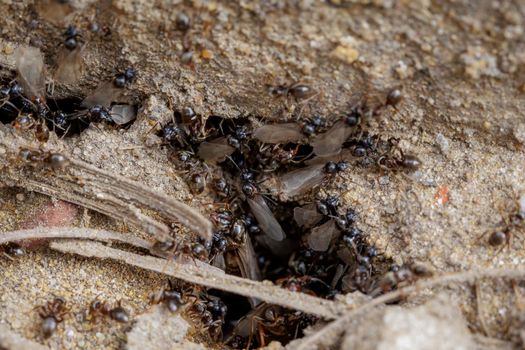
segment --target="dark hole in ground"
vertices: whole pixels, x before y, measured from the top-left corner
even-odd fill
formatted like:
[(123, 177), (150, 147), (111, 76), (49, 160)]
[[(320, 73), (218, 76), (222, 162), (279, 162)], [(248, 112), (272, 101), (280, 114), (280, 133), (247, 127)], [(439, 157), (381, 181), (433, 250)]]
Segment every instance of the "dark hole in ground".
[[(189, 152), (185, 170), (201, 166), (202, 162), (196, 155), (201, 142), (224, 137), (229, 141), (232, 137), (236, 148), (226, 159), (218, 164), (219, 171), (213, 171), (209, 182), (212, 193), (217, 193), (216, 202), (227, 208), (212, 214), (217, 225), (213, 245), (208, 249), (216, 262), (218, 255), (227, 260), (225, 266), (226, 272), (240, 275), (243, 270), (239, 265), (256, 264), (260, 270), (262, 279), (270, 280), (286, 289), (331, 299), (338, 294), (358, 290), (367, 293), (371, 291), (378, 276), (386, 271), (389, 262), (375, 255), (375, 248), (366, 242), (366, 234), (358, 229), (359, 221), (357, 217), (339, 228), (325, 251), (314, 251), (309, 245), (307, 238), (312, 228), (329, 222), (346, 218), (347, 209), (350, 213), (354, 208), (343, 208), (333, 204), (329, 212), (310, 228), (299, 227), (294, 218), (294, 209), (305, 204), (328, 201), (328, 198), (318, 198), (313, 202), (309, 195), (298, 201), (283, 202), (276, 196), (264, 194), (262, 197), (273, 216), (286, 234), (284, 241), (275, 241), (262, 231), (252, 212), (253, 208), (247, 202), (243, 188), (248, 182), (263, 194), (267, 189), (259, 187), (268, 177), (305, 167), (304, 160), (312, 158), (312, 147), (307, 144), (288, 143), (283, 145), (273, 145), (263, 144), (251, 137), (253, 127), (248, 118), (226, 119), (216, 115), (206, 119), (203, 135), (199, 117), (185, 123), (176, 111), (174, 121), (164, 127), (160, 134), (178, 155)], [(245, 298), (241, 303), (238, 297), (226, 293), (214, 292), (229, 307), (223, 325), (223, 334), (237, 334), (236, 322), (256, 312), (260, 312), (253, 321), (257, 325), (251, 334), (229, 338), (229, 347), (245, 347), (250, 337), (252, 347), (267, 344), (273, 339), (285, 343), (301, 335), (304, 328), (316, 319), (306, 314), (278, 307), (274, 310), (265, 310), (269, 305), (264, 304), (253, 310)], [(238, 241), (233, 233), (238, 221), (254, 247), (254, 258), (248, 262), (240, 260), (237, 249), (244, 243)], [(345, 147), (363, 146), (369, 151), (373, 148), (372, 140), (362, 133), (356, 133), (356, 137), (348, 141)], [(220, 192), (212, 185), (222, 178), (230, 190)], [(327, 175), (324, 181), (332, 181), (331, 175)]]
[[(82, 98), (76, 97), (69, 97), (60, 99), (48, 98), (45, 102), (41, 103), (30, 100), (24, 96), (20, 86), (15, 80), (9, 79), (4, 79), (0, 81), (0, 122), (4, 124), (16, 123), (17, 118), (26, 116), (30, 116), (33, 120), (33, 124), (44, 122), (49, 130), (56, 133), (60, 137), (67, 137), (78, 135), (87, 128), (88, 128), (91, 122), (100, 122), (100, 118), (96, 121), (89, 113), (88, 109), (81, 107)], [(117, 126), (111, 119), (119, 116), (114, 113), (109, 113), (109, 118), (105, 121), (120, 128), (128, 128), (133, 122), (133, 120)], [(132, 106), (136, 115), (138, 109), (137, 106)]]

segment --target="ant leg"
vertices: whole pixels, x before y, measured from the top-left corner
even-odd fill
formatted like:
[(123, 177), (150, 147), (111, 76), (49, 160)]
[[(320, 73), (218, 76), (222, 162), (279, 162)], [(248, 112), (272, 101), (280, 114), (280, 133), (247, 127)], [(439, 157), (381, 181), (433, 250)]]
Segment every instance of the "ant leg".
[(264, 328), (262, 323), (259, 323), (258, 326), (258, 330), (259, 342), (260, 348), (265, 347), (265, 335)]

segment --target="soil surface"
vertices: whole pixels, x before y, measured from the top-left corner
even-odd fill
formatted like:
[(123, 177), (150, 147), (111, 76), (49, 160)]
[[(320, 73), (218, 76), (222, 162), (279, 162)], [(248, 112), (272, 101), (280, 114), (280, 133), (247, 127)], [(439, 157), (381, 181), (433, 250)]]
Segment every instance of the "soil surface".
[[(61, 139), (52, 133), (48, 146), (115, 174), (121, 175), (182, 201), (206, 214), (213, 200), (207, 191), (195, 196), (169, 158), (169, 152), (156, 132), (172, 118), (173, 111), (190, 106), (202, 119), (215, 114), (228, 118), (255, 117), (259, 120), (289, 122), (319, 114), (332, 123), (357, 102), (381, 105), (390, 89), (401, 86), (404, 100), (394, 108), (388, 107), (378, 116), (365, 120), (367, 132), (400, 139), (400, 148), (423, 161), (417, 172), (389, 172), (350, 167), (319, 191), (323, 195), (338, 195), (342, 206), (356, 208), (360, 217), (358, 225), (383, 255), (400, 265), (418, 261), (430, 267), (436, 274), (494, 267), (511, 269), (524, 265), (523, 232), (514, 229), (509, 246), (494, 247), (488, 244), (489, 235), (518, 211), (519, 199), (525, 192), (525, 98), (525, 4), (518, 1), (433, 1), (429, 0), (293, 1), (71, 1), (67, 19), (58, 19), (40, 8), (54, 1), (5, 1), (0, 2), (0, 63), (3, 77), (13, 78), (14, 52), (19, 45), (37, 46), (43, 52), (51, 81), (67, 24), (75, 24), (82, 32), (84, 72), (76, 84), (54, 83), (54, 98), (83, 98), (102, 81), (109, 81), (115, 73), (133, 65), (139, 74), (122, 99), (139, 107), (136, 121), (125, 129), (91, 125), (79, 134)], [(148, 329), (149, 295), (166, 284), (166, 276), (119, 263), (58, 253), (37, 245), (24, 256), (14, 259), (0, 258), (0, 324), (23, 337), (55, 349), (96, 349), (125, 347), (129, 338), (137, 348), (137, 333), (127, 339), (131, 326), (106, 321), (95, 324), (80, 321), (90, 302), (99, 295), (113, 304), (120, 300), (134, 315), (142, 315), (141, 328)], [(419, 304), (446, 289), (447, 296), (460, 306), (470, 333), (519, 344), (525, 285), (497, 279), (430, 290), (407, 301), (407, 305)], [(125, 223), (29, 190), (11, 181), (0, 192), (0, 226), (4, 232), (43, 225), (89, 227), (144, 235)], [(43, 339), (38, 330), (40, 319), (35, 309), (55, 296), (65, 297), (72, 311), (50, 339)], [(268, 93), (268, 86), (297, 84), (309, 84), (316, 94), (299, 102), (291, 96), (276, 97)], [(191, 329), (180, 347), (221, 346), (194, 336)], [(191, 29), (185, 34), (176, 28), (176, 17), (183, 12), (191, 18)], [(193, 62), (183, 63), (184, 42), (190, 42)], [(168, 327), (189, 327), (174, 321)], [(502, 344), (486, 342), (484, 347), (497, 347)]]

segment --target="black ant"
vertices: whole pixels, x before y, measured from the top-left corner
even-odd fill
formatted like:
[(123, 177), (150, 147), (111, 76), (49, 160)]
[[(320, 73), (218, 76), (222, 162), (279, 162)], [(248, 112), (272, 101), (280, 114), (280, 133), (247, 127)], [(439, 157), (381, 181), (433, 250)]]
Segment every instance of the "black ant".
[(120, 323), (127, 323), (130, 321), (130, 317), (128, 311), (124, 309), (121, 305), (121, 301), (119, 300), (116, 306), (112, 307), (107, 302), (101, 301), (97, 298), (91, 302), (88, 312), (88, 316), (90, 320), (94, 322), (101, 316), (105, 316), (109, 317), (113, 320)]
[(208, 256), (208, 252), (206, 248), (203, 244), (197, 243), (177, 243), (174, 241), (157, 241), (152, 245), (151, 252), (155, 255), (160, 256), (166, 258), (177, 258), (180, 256), (189, 256), (201, 260), (207, 260)]
[(317, 201), (316, 205), (317, 211), (321, 214), (325, 216), (333, 216), (337, 215), (337, 212), (339, 201), (338, 197), (334, 196), (329, 196), (324, 200)]
[(314, 90), (308, 85), (298, 83), (288, 86), (283, 85), (273, 86), (268, 86), (268, 92), (275, 96), (293, 96), (297, 100), (304, 99), (312, 96)]
[(201, 299), (197, 298), (191, 308), (190, 313), (191, 316), (200, 320), (204, 326), (203, 330), (207, 330), (212, 337), (216, 339), (220, 337), (222, 333), (222, 329), (227, 311), (227, 307), (220, 298), (212, 296), (203, 295)]
[(64, 34), (66, 38), (64, 42), (64, 44), (68, 50), (73, 50), (77, 47), (78, 43), (77, 39), (80, 35), (76, 27), (72, 25), (69, 25), (66, 30)]
[(113, 83), (117, 88), (124, 88), (127, 84), (131, 84), (135, 78), (136, 76), (136, 71), (133, 67), (129, 67), (123, 72), (125, 73), (120, 73), (116, 74), (114, 78)]
[(183, 128), (178, 125), (174, 123), (171, 123), (167, 125), (162, 129), (162, 136), (164, 140), (171, 144), (175, 143), (179, 146), (183, 148), (189, 145), (187, 132)]
[(20, 158), (27, 163), (33, 166), (37, 166), (44, 165), (52, 169), (56, 170), (63, 169), (68, 163), (67, 157), (59, 153), (55, 153), (48, 151), (36, 150), (22, 149), (19, 153)]
[(182, 293), (176, 290), (171, 280), (168, 280), (168, 288), (163, 288), (157, 293), (151, 296), (150, 302), (153, 304), (157, 304), (161, 302), (164, 302), (169, 311), (174, 313), (180, 310), (180, 309), (185, 303)]
[(8, 258), (13, 259), (13, 257), (19, 257), (25, 255), (25, 250), (19, 245), (15, 243), (7, 243), (4, 247), (3, 253), (8, 257)]
[(64, 316), (70, 312), (70, 308), (66, 306), (66, 302), (63, 298), (57, 297), (52, 300), (53, 301), (48, 301), (45, 305), (37, 307), (38, 313), (42, 320), (41, 326), (41, 330), (45, 338), (49, 338), (54, 332), (59, 324), (64, 320)]
[(405, 169), (411, 171), (418, 170), (422, 163), (420, 159), (414, 155), (405, 154), (397, 145), (398, 141), (397, 139), (391, 138), (389, 141), (390, 145), (395, 149), (389, 152), (389, 154), (379, 157), (377, 161), (378, 166), (383, 169), (390, 170), (394, 170)]
[(190, 17), (186, 14), (182, 12), (178, 12), (180, 13), (177, 13), (175, 21), (176, 27), (179, 30), (185, 32), (191, 27), (191, 21)]
[[(525, 213), (521, 209), (516, 213), (512, 214), (505, 220), (504, 227), (491, 233), (488, 240), (489, 244), (494, 247), (503, 245), (505, 243), (509, 248), (514, 230), (521, 226), (525, 217)], [(484, 233), (480, 238), (484, 236), (487, 233)]]
[(370, 293), (373, 297), (379, 294), (388, 292), (396, 288), (400, 288), (410, 284), (421, 278), (431, 277), (433, 273), (426, 265), (419, 263), (412, 263), (401, 267), (394, 265), (389, 272), (388, 272), (379, 280), (377, 288)]

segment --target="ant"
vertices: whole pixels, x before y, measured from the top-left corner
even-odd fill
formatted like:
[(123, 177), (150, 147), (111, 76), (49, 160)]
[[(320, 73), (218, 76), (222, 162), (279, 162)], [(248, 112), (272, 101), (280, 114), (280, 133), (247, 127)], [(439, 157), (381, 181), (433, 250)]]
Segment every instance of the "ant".
[[(517, 213), (511, 214), (505, 221), (502, 229), (497, 230), (491, 233), (488, 240), (489, 245), (496, 247), (501, 245), (505, 243), (507, 247), (510, 247), (511, 240), (513, 235), (513, 231), (518, 228), (522, 225), (525, 218), (525, 212), (520, 208)], [(482, 238), (487, 233), (485, 233), (479, 237)]]
[(228, 240), (224, 237), (224, 232), (218, 231), (217, 231), (213, 233), (210, 249), (210, 261), (213, 261), (214, 258), (225, 252), (229, 245), (229, 244)]
[(308, 85), (297, 83), (288, 86), (283, 85), (273, 86), (268, 86), (268, 91), (271, 95), (276, 96), (293, 96), (297, 100), (304, 99), (312, 96), (314, 90)]
[(163, 288), (157, 293), (152, 295), (150, 299), (150, 303), (155, 304), (162, 302), (164, 302), (169, 311), (173, 313), (177, 312), (185, 303), (183, 296), (181, 292), (177, 291), (171, 280), (168, 280), (168, 288)]
[(413, 263), (400, 267), (396, 265), (392, 266), (391, 270), (384, 275), (378, 282), (378, 287), (369, 294), (374, 297), (381, 293), (385, 293), (397, 288), (403, 287), (412, 283), (421, 278), (426, 278), (430, 277), (434, 274), (426, 265), (419, 263)]
[(133, 67), (129, 67), (123, 72), (125, 73), (117, 73), (114, 78), (113, 83), (115, 87), (120, 88), (124, 88), (127, 84), (131, 84), (135, 78), (136, 76), (136, 71)]
[(13, 257), (19, 257), (25, 255), (25, 250), (19, 245), (15, 243), (7, 243), (4, 247), (3, 254), (10, 259), (13, 259)]
[(77, 38), (82, 35), (80, 35), (76, 27), (72, 25), (69, 25), (66, 30), (64, 34), (66, 38), (64, 42), (65, 47), (70, 50), (74, 50), (78, 45), (78, 41)]
[(162, 130), (162, 136), (164, 140), (171, 144), (175, 142), (181, 147), (184, 148), (189, 145), (188, 136), (185, 130), (174, 122), (165, 126)]
[(395, 107), (400, 103), (403, 98), (403, 94), (400, 88), (393, 88), (387, 95), (385, 105)]
[(49, 130), (45, 124), (43, 120), (36, 121), (30, 114), (23, 113), (19, 114), (13, 122), (13, 127), (18, 131), (26, 131), (34, 129), (35, 136), (38, 141), (42, 142), (46, 142), (49, 138)]
[(49, 338), (53, 334), (57, 328), (58, 324), (64, 320), (64, 316), (70, 312), (70, 308), (66, 306), (66, 302), (63, 298), (57, 297), (52, 300), (53, 301), (49, 301), (44, 305), (40, 306), (37, 308), (39, 316), (42, 317), (41, 330), (45, 338)]
[(173, 240), (167, 241), (156, 241), (150, 250), (155, 255), (160, 256), (166, 258), (177, 258), (182, 255), (185, 256), (190, 256), (196, 259), (203, 260), (207, 260), (208, 256), (208, 252), (205, 246), (199, 243), (178, 243)]
[(191, 20), (189, 16), (183, 12), (179, 12), (176, 16), (175, 22), (177, 30), (184, 32), (188, 31), (190, 29), (191, 25)]
[(332, 288), (322, 280), (318, 278), (309, 276), (304, 276), (298, 277), (291, 276), (283, 278), (277, 280), (276, 284), (290, 291), (295, 292), (300, 292), (314, 296), (319, 297), (329, 295), (332, 290)]
[(194, 319), (197, 318), (203, 323), (204, 329), (209, 331), (211, 336), (216, 339), (220, 337), (222, 333), (222, 329), (227, 311), (227, 306), (219, 297), (203, 295), (201, 299), (197, 299), (192, 306), (190, 313)]
[(91, 321), (95, 321), (101, 316), (109, 316), (113, 320), (120, 323), (128, 323), (130, 319), (128, 311), (124, 309), (121, 305), (120, 299), (115, 307), (111, 307), (107, 302), (101, 301), (97, 298), (91, 302), (88, 312), (88, 316)]
[(225, 178), (222, 177), (215, 180), (213, 185), (216, 193), (219, 197), (224, 198), (228, 198), (230, 195), (231, 190), (230, 186)]
[(302, 131), (305, 135), (310, 136), (314, 135), (318, 130), (320, 128), (326, 123), (325, 119), (322, 116), (314, 115), (308, 122), (303, 125)]
[(67, 157), (59, 153), (54, 153), (49, 151), (37, 150), (21, 149), (19, 153), (20, 158), (27, 163), (31, 164), (33, 166), (44, 165), (52, 169), (56, 170), (63, 169), (68, 163)]
[(325, 172), (329, 174), (333, 174), (344, 171), (348, 169), (348, 162), (344, 161), (342, 161), (336, 162), (330, 161), (325, 164), (325, 169), (324, 167)]
[(398, 146), (398, 139), (392, 138), (387, 141), (394, 149), (389, 152), (390, 153), (382, 156), (378, 158), (377, 163), (380, 168), (388, 170), (396, 170), (405, 169), (411, 171), (418, 170), (422, 163), (420, 159), (414, 155), (405, 154)]
[(329, 196), (324, 200), (317, 201), (316, 205), (317, 211), (321, 214), (325, 216), (333, 216), (337, 215), (338, 206), (339, 202), (339, 198), (335, 196)]

